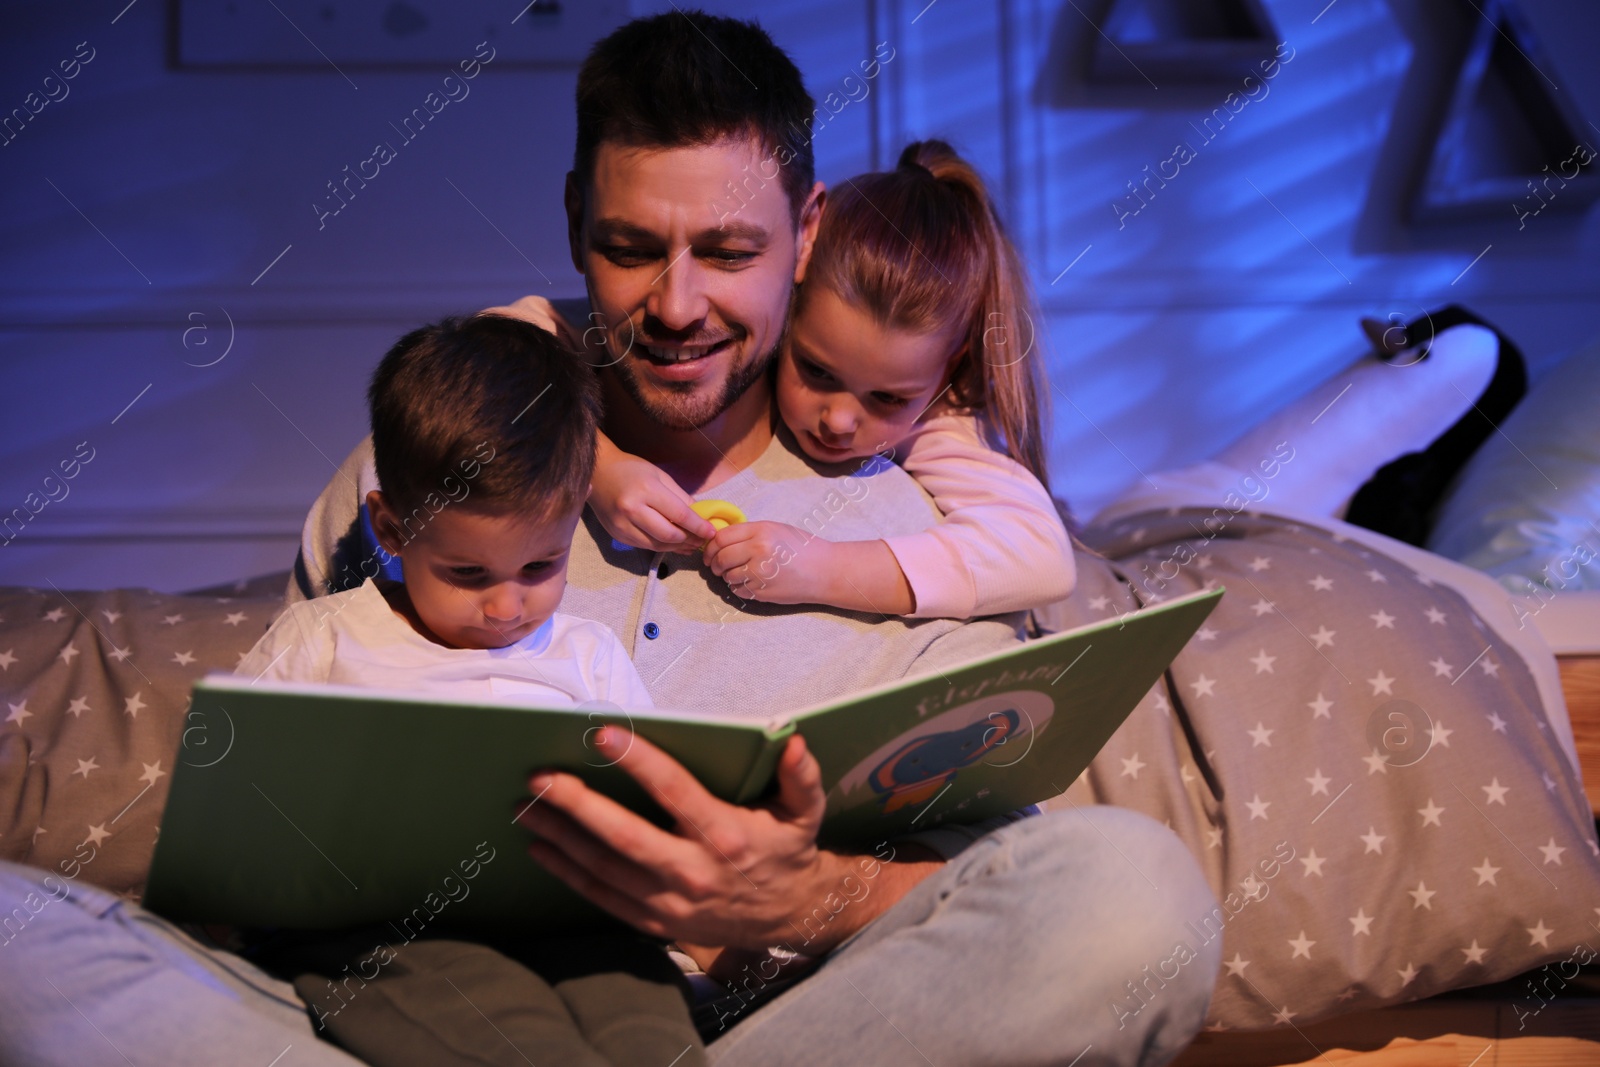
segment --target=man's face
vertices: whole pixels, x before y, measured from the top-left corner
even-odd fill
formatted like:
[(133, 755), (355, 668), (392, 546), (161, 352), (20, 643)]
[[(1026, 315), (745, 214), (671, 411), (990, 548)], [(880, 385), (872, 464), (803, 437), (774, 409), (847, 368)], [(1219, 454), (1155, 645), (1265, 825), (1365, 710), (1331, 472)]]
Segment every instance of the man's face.
[(596, 155), (593, 183), (585, 195), (569, 175), (567, 204), (574, 265), (585, 275), (593, 312), (588, 342), (603, 336), (612, 371), (645, 414), (658, 424), (681, 431), (703, 426), (723, 412), (764, 374), (783, 334), (792, 288), (803, 275), (820, 213), (820, 184), (812, 191), (797, 228), (774, 159), (753, 139), (729, 139), (705, 146), (666, 148), (601, 143)]

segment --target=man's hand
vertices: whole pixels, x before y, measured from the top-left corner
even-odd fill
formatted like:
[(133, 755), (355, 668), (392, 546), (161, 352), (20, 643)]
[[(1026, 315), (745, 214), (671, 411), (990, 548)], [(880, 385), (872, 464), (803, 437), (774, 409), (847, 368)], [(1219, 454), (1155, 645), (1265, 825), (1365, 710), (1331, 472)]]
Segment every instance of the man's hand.
[(665, 472), (650, 462), (620, 450), (602, 433), (598, 439), (596, 466), (592, 478), (589, 504), (609, 533), (622, 543), (656, 551), (694, 553), (716, 532), (714, 527), (692, 509), (693, 500)]
[[(596, 749), (632, 775), (677, 823), (672, 830), (662, 830), (563, 772), (540, 772), (529, 783), (537, 799), (518, 819), (537, 836), (528, 853), (586, 899), (647, 934), (700, 944), (755, 949), (786, 942), (808, 954), (823, 954), (892, 904), (916, 881), (939, 866), (938, 862), (917, 863), (885, 865), (819, 850), (814, 842), (826, 804), (818, 765), (799, 736), (791, 737), (778, 764), (778, 797), (757, 807), (738, 807), (713, 798), (685, 768), (650, 743), (613, 725), (596, 733)], [(850, 877), (874, 879), (871, 892), (853, 894), (850, 904), (833, 911)], [(819, 912), (827, 920), (802, 932), (799, 924)], [(875, 878), (857, 867), (862, 862), (873, 863)]]

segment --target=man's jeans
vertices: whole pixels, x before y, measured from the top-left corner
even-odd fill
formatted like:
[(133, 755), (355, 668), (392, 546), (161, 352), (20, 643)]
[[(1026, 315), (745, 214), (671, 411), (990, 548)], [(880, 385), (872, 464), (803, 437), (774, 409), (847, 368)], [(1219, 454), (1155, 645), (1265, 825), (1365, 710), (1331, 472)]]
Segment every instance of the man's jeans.
[[(1144, 816), (1121, 808), (1089, 807), (1049, 813), (1012, 824), (977, 841), (832, 954), (816, 972), (764, 1005), (729, 1015), (730, 1028), (710, 1045), (710, 1056), (721, 1066), (794, 1064), (975, 1065), (1160, 1064), (1175, 1056), (1201, 1026), (1220, 962), (1220, 939), (1204, 943), (1187, 924), (1208, 915), (1217, 904), (1193, 858), (1173, 834)], [(10, 1065), (159, 1064), (174, 1067), (223, 1063), (283, 1067), (358, 1063), (318, 1037), (294, 992), (238, 956), (204, 947), (156, 916), (99, 890), (27, 867), (0, 863), (0, 916), (10, 916), (0, 937), (0, 1061)], [(508, 1047), (506, 1063), (524, 1063), (522, 1052)]]

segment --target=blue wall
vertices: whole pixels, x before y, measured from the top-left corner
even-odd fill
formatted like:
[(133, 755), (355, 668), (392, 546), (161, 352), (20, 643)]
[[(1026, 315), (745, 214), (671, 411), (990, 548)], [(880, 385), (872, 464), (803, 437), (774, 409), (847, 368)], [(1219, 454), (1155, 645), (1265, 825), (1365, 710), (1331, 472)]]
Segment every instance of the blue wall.
[[(10, 511), (86, 441), (94, 458), (0, 555), (0, 584), (186, 588), (287, 567), (304, 510), (363, 429), (362, 388), (372, 366), (393, 338), (418, 321), (534, 293), (566, 297), (583, 291), (565, 256), (559, 191), (571, 151), (573, 67), (490, 66), (338, 214), (318, 219), (328, 181), (360, 161), (448, 72), (438, 68), (177, 69), (169, 60), (178, 5), (10, 5), (0, 24), (0, 109), (19, 107), (62, 62), (93, 55), (0, 153), (0, 511)], [(784, 0), (705, 6), (760, 20), (799, 62), (816, 97), (845, 101), (816, 138), (820, 177), (829, 182), (891, 162), (904, 140), (936, 134), (956, 141), (989, 177), (1034, 273), (1047, 318), (1040, 328), (1055, 390), (1054, 463), (1058, 490), (1088, 513), (1143, 472), (1199, 460), (1360, 354), (1359, 314), (1412, 316), (1450, 300), (1470, 303), (1521, 341), (1539, 377), (1600, 330), (1600, 235), (1595, 213), (1548, 211), (1519, 225), (1508, 202), (1504, 216), (1424, 234), (1402, 220), (1408, 162), (1450, 80), (1458, 24), (1441, 21), (1442, 0), (1268, 0), (1265, 6), (1293, 57), (1209, 142), (1193, 128), (1233, 90), (1133, 78), (1117, 86), (1085, 82), (1100, 6), (1051, 0)], [(1545, 48), (1536, 58), (1590, 120), (1600, 122), (1600, 19), (1583, 0), (1521, 0), (1520, 9)], [(1128, 187), (1167, 160), (1182, 140), (1195, 154), (1133, 214)], [(882, 41), (894, 54), (871, 83), (845, 81)], [(504, 36), (519, 32), (513, 4), (485, 8), (482, 22)], [(439, 55), (471, 57), (477, 31), (439, 42)], [(672, 7), (636, 1), (636, 14)]]

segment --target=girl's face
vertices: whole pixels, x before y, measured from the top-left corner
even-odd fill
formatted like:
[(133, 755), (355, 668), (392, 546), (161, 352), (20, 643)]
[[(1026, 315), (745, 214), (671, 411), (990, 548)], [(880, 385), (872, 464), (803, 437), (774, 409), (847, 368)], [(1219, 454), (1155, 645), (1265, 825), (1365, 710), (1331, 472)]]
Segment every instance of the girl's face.
[(898, 444), (910, 431), (914, 422), (940, 397), (964, 334), (960, 327), (930, 335), (880, 325), (869, 313), (844, 301), (833, 289), (821, 285), (809, 287), (793, 322), (779, 364), (776, 392), (779, 413), (807, 455), (821, 462), (835, 463), (873, 454)]

